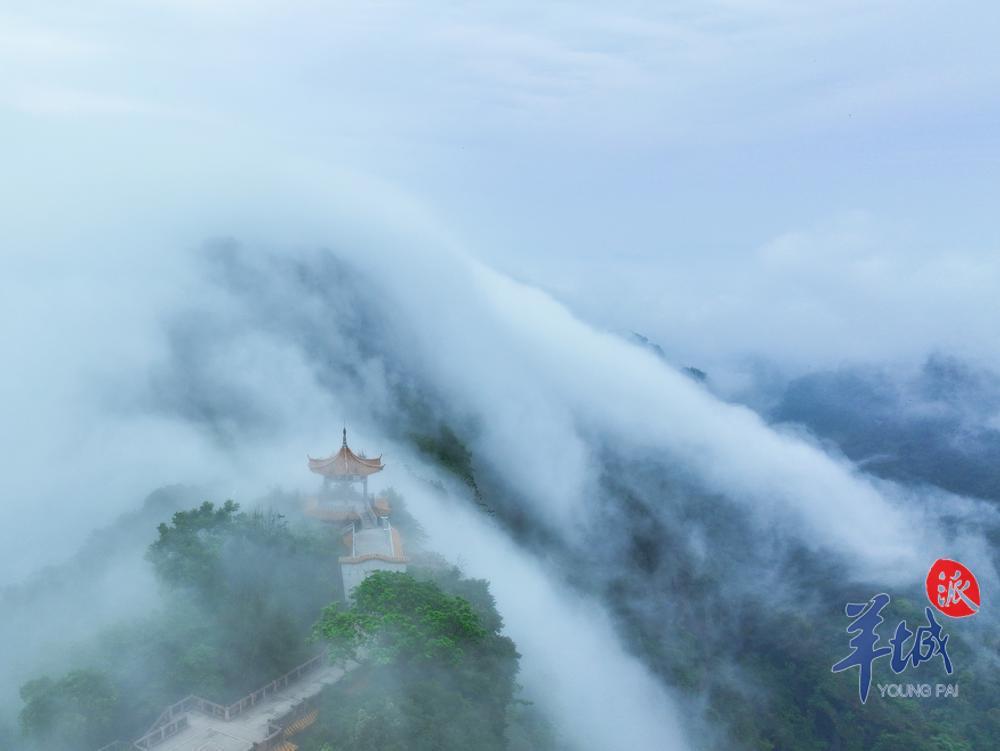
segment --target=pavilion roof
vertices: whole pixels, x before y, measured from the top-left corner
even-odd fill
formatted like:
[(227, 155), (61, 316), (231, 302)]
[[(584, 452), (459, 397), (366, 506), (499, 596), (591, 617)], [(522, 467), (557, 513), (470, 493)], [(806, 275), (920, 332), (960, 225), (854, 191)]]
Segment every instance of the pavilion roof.
[(330, 457), (318, 459), (308, 456), (309, 469), (314, 472), (332, 478), (364, 477), (381, 471), (384, 467), (381, 461), (381, 456), (371, 459), (357, 455), (347, 446), (346, 427), (343, 433), (343, 442), (339, 451)]

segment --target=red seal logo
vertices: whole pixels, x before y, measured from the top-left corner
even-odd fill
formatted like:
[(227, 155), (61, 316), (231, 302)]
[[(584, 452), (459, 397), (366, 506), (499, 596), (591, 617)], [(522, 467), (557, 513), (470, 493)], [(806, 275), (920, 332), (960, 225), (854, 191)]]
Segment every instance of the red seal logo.
[(964, 565), (956, 561), (948, 559), (938, 559), (929, 570), (926, 580), (926, 592), (931, 604), (942, 613), (953, 618), (960, 618), (973, 615), (979, 610), (981, 598), (978, 582), (972, 572)]

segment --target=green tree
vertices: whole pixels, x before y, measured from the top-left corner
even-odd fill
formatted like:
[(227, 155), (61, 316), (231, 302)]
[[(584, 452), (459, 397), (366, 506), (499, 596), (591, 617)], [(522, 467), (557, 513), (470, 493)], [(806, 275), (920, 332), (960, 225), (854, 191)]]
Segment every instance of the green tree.
[(147, 557), (153, 565), (158, 578), (170, 587), (189, 589), (204, 595), (212, 595), (219, 591), (224, 583), (219, 564), (222, 548), (227, 535), (232, 532), (239, 519), (239, 505), (230, 500), (218, 507), (207, 501), (196, 509), (174, 513), (171, 525), (163, 524), (158, 525), (158, 538), (150, 547)]
[(424, 662), (458, 663), (468, 646), (483, 639), (487, 633), (470, 604), (463, 598), (446, 594), (434, 582), (420, 581), (409, 575), (397, 572), (375, 571), (354, 590), (352, 604), (348, 606), (335, 603), (326, 607), (314, 628), (314, 636), (328, 641), (331, 658), (340, 662), (357, 658), (361, 649), (377, 664)]
[(161, 524), (147, 555), (167, 594), (169, 629), (159, 629), (163, 665), (157, 672), (157, 681), (170, 681), (175, 687), (172, 693), (199, 690), (217, 700), (226, 702), (295, 666), (311, 656), (307, 641), (311, 625), (324, 604), (341, 595), (339, 576), (317, 576), (317, 572), (330, 571), (336, 564), (336, 547), (324, 533), (291, 528), (282, 514), (262, 511), (243, 512), (236, 503), (229, 501), (220, 506), (207, 502), (194, 509), (175, 513), (170, 524)]
[(405, 719), (396, 704), (390, 699), (386, 698), (375, 706), (359, 708), (350, 729), (350, 747), (352, 751), (408, 751), (408, 742)]
[(438, 572), (416, 571), (411, 574), (375, 572), (356, 588), (351, 606), (330, 605), (314, 628), (314, 637), (328, 641), (331, 654), (337, 661), (361, 657), (363, 666), (325, 693), (319, 723), (299, 744), (303, 751), (320, 751), (326, 744), (345, 749), (380, 748), (413, 751), (500, 751), (507, 746), (506, 733), (510, 707), (516, 690), (515, 678), (519, 656), (511, 640), (499, 633), (503, 625), (484, 581), (462, 579), (456, 569)]
[[(163, 607), (155, 612), (105, 630), (92, 643), (81, 645), (76, 666), (97, 666), (104, 672), (107, 691), (81, 692), (75, 701), (73, 691), (82, 682), (79, 673), (69, 673), (61, 679), (39, 679), (25, 685), (21, 723), (26, 737), (36, 740), (40, 750), (60, 749), (59, 738), (77, 737), (71, 748), (105, 745), (110, 738), (136, 738), (165, 706), (192, 692), (226, 704), (307, 660), (315, 651), (308, 641), (312, 625), (324, 604), (341, 595), (339, 576), (316, 574), (335, 570), (337, 551), (329, 530), (292, 529), (280, 514), (269, 512), (244, 512), (232, 501), (219, 506), (209, 503), (174, 514), (169, 524), (161, 524), (147, 556), (164, 591)], [(84, 698), (96, 701), (109, 693), (117, 696), (110, 721), (97, 705), (82, 710)], [(100, 742), (81, 741), (93, 729)], [(107, 724), (111, 732), (97, 732)]]
[(57, 681), (45, 677), (27, 682), (21, 687), (20, 694), (25, 703), (19, 717), (23, 733), (27, 738), (52, 751), (90, 746), (96, 747), (107, 743), (115, 725), (118, 708), (118, 696), (111, 681), (102, 673), (90, 670), (74, 670)]

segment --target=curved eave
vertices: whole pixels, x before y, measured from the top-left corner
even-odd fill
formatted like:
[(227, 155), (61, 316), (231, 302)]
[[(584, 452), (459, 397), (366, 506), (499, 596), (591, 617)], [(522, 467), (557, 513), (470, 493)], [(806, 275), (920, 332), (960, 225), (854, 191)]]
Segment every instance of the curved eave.
[(333, 456), (319, 459), (307, 456), (309, 469), (313, 472), (327, 477), (340, 478), (365, 477), (381, 471), (384, 467), (381, 462), (381, 456), (371, 459), (360, 457), (354, 454), (348, 447), (344, 446)]

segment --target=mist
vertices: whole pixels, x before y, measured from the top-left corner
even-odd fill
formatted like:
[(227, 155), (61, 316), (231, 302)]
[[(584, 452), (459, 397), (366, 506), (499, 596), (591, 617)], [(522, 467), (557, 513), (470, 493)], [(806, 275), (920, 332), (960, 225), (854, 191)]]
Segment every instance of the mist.
[[(523, 654), (520, 681), (574, 749), (645, 744), (686, 750), (717, 731), (704, 709), (712, 682), (686, 688), (644, 649), (657, 623), (681, 628), (685, 606), (718, 613), (737, 600), (837, 615), (807, 584), (842, 577), (844, 588), (910, 586), (925, 576), (928, 551), (960, 550), (987, 592), (998, 584), (993, 472), (997, 434), (997, 233), (986, 196), (998, 145), (985, 124), (998, 111), (988, 9), (954, 21), (954, 33), (941, 37), (934, 8), (822, 4), (792, 13), (759, 3), (609, 10), (599, 5), (474, 9), (446, 4), (436, 21), (401, 4), (278, 7), (160, 2), (142, 11), (102, 2), (84, 16), (55, 2), (0, 12), (0, 103), (5, 179), (0, 187), (0, 335), (8, 362), (0, 377), (0, 585), (7, 588), (0, 663), (5, 718), (17, 714), (16, 687), (80, 640), (158, 605), (134, 514), (153, 528), (185, 503), (309, 491), (305, 459), (333, 449), (345, 423), (355, 446), (386, 457), (385, 485), (398, 488), (440, 554), (490, 583), (509, 632)], [(61, 589), (38, 581), (69, 579), (94, 530), (134, 529), (78, 597), (92, 606), (82, 622), (29, 634), (25, 623), (60, 621)], [(411, 437), (448, 428), (469, 448), (477, 485), (471, 489), (413, 447)], [(899, 450), (931, 414), (941, 437), (933, 453), (961, 466), (968, 482), (914, 469), (924, 454)], [(859, 373), (877, 383), (846, 429), (830, 418), (857, 398), (857, 388), (830, 389)], [(900, 422), (885, 445), (854, 433), (877, 408)], [(704, 625), (703, 640), (718, 645), (743, 625), (734, 611)], [(753, 690), (732, 655), (720, 655), (719, 683)], [(678, 571), (710, 584), (696, 605), (674, 592)], [(175, 503), (142, 507), (149, 492), (175, 483), (194, 488)], [(945, 361), (976, 387), (926, 376)], [(709, 373), (704, 383), (683, 372), (689, 364)], [(631, 332), (649, 337), (661, 350), (639, 346)]]

